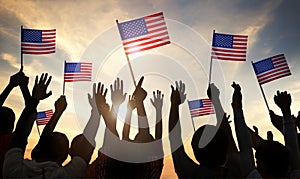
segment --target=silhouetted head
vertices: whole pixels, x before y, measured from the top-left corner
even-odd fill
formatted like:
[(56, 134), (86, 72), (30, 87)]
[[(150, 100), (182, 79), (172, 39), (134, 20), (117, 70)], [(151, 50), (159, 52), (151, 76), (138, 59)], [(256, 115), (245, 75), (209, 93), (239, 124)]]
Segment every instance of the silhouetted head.
[[(227, 160), (228, 144), (228, 139), (227, 135), (225, 131), (221, 129), (216, 130), (218, 129), (214, 126), (210, 125), (205, 125), (201, 127), (194, 133), (191, 144), (193, 149), (194, 154), (196, 158), (200, 163), (200, 164), (210, 168), (221, 166), (225, 164)], [(201, 148), (199, 148), (199, 143), (202, 136), (204, 130), (207, 130), (205, 129), (212, 131), (218, 130), (217, 131), (215, 135), (212, 139), (205, 147)]]
[(15, 116), (15, 115), (12, 109), (11, 109), (7, 107), (2, 106), (1, 108), (0, 106), (0, 135), (4, 135), (12, 132), (14, 128)]
[(286, 147), (280, 143), (276, 141), (272, 141), (268, 140), (269, 141), (264, 141), (259, 144), (257, 148), (255, 156), (256, 158), (257, 168), (260, 174), (265, 178), (265, 177), (270, 178), (270, 177), (279, 178), (286, 178), (288, 173), (289, 163), (289, 153)]
[(60, 165), (65, 161), (68, 155), (69, 146), (69, 142), (68, 139), (65, 134), (58, 132), (52, 132), (41, 137), (38, 143), (33, 150), (31, 154), (32, 159), (36, 160), (38, 162), (49, 161), (53, 161)]

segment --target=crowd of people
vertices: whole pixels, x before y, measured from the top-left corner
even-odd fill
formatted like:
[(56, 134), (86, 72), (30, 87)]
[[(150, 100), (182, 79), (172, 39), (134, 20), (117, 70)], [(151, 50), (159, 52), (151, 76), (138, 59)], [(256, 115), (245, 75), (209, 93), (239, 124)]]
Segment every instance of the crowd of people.
[[(87, 95), (91, 109), (90, 117), (82, 133), (76, 136), (71, 143), (64, 133), (56, 132), (55, 128), (67, 105), (66, 96), (60, 96), (54, 104), (55, 110), (50, 120), (44, 128), (38, 142), (31, 152), (31, 159), (25, 159), (24, 155), (30, 133), (36, 119), (38, 103), (42, 100), (46, 100), (53, 92), (47, 90), (52, 78), (47, 73), (37, 76), (31, 94), (28, 88), (29, 79), (22, 70), (11, 76), (8, 84), (0, 95), (0, 156), (1, 178), (144, 178), (160, 178), (164, 164), (162, 141), (162, 108), (165, 98), (160, 90), (154, 91), (151, 102), (156, 111), (155, 136), (151, 135), (144, 103), (147, 93), (142, 87), (144, 76), (140, 79), (133, 93), (126, 100), (127, 96), (123, 89), (123, 81), (117, 78), (110, 87), (112, 104), (110, 107), (106, 100), (108, 89), (101, 83), (93, 84), (93, 93)], [(274, 97), (274, 102), (282, 110), (282, 117), (270, 110), (270, 117), (273, 125), (283, 134), (285, 145), (273, 140), (273, 133), (269, 130), (267, 139), (263, 139), (259, 134), (256, 126), (253, 131), (246, 125), (243, 110), (242, 90), (239, 84), (233, 83), (232, 107), (234, 116), (234, 124), (238, 146), (235, 142), (229, 120), (229, 116), (225, 112), (219, 98), (220, 92), (215, 84), (210, 84), (207, 90), (207, 94), (214, 106), (216, 113), (217, 125), (203, 125), (195, 131), (192, 138), (191, 144), (197, 163), (188, 156), (183, 145), (180, 121), (180, 105), (186, 101), (185, 84), (181, 81), (176, 81), (175, 86), (171, 86), (171, 94), (169, 98), (171, 102), (168, 125), (170, 144), (174, 168), (178, 178), (300, 178), (300, 158), (297, 128), (300, 128), (300, 111), (297, 117), (292, 116), (290, 107), (292, 101), (290, 93), (277, 91)], [(25, 106), (15, 126), (15, 114), (13, 109), (2, 105), (14, 87), (19, 87), (23, 95)], [(106, 124), (103, 145), (98, 151), (98, 155), (95, 161), (90, 160), (96, 144), (95, 138), (100, 124), (101, 116)], [(127, 100), (127, 109), (121, 140), (116, 128), (119, 106)], [(138, 119), (138, 132), (132, 141), (129, 136), (132, 113), (136, 108)], [(118, 155), (129, 154), (132, 153), (145, 162), (123, 161), (118, 160)], [(144, 148), (134, 146), (148, 143), (155, 143)], [(63, 165), (69, 155), (71, 159), (67, 164)], [(137, 144), (132, 147), (126, 147), (128, 143)], [(109, 155), (112, 149), (118, 152), (113, 152), (115, 156)], [(203, 140), (211, 136), (211, 140)]]

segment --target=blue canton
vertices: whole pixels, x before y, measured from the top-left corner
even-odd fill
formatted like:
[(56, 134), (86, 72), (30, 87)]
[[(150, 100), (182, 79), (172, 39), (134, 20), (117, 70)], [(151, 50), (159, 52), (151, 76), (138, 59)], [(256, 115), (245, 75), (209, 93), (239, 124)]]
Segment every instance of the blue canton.
[(137, 19), (121, 23), (118, 24), (119, 30), (121, 35), (121, 39), (124, 40), (132, 38), (137, 37), (148, 34), (148, 30), (146, 25), (145, 20), (144, 18), (140, 18), (138, 19)]
[(201, 108), (203, 108), (203, 104), (202, 100), (192, 100), (194, 101), (190, 101), (188, 102), (190, 110)]
[(65, 69), (65, 73), (71, 73), (80, 72), (80, 70), (81, 64), (79, 63), (66, 63)]
[(213, 37), (213, 42), (212, 46), (215, 47), (229, 48), (233, 48), (233, 35), (223, 34), (221, 34), (215, 33)]
[(253, 64), (255, 72), (257, 75), (273, 69), (274, 69), (274, 65), (271, 58), (266, 58), (268, 59), (265, 59), (261, 61), (257, 62)]
[(40, 30), (24, 29), (22, 31), (22, 36), (21, 41), (24, 42), (38, 43), (42, 43), (42, 31)]
[(38, 112), (37, 115), (37, 119), (41, 119), (46, 118), (46, 113), (44, 112)]

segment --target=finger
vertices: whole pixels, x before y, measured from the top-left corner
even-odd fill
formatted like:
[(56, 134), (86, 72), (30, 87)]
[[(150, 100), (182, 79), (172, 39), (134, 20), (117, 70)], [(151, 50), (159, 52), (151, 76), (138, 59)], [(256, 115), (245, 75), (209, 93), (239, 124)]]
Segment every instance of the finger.
[(153, 93), (153, 98), (156, 99), (156, 95), (154, 90)]
[(35, 81), (35, 85), (37, 85), (38, 81), (38, 76), (36, 76)]
[(110, 89), (113, 94), (113, 85), (110, 85)]
[(50, 83), (52, 79), (52, 76), (50, 76), (45, 85), (48, 86)]
[(180, 91), (184, 90), (183, 89), (183, 84), (181, 80), (180, 81)]
[(163, 100), (164, 96), (164, 94), (162, 94), (161, 100)]
[(100, 90), (100, 94), (102, 95), (103, 93), (104, 85), (102, 83)]
[(172, 84), (171, 87), (172, 92), (174, 92), (174, 88)]
[(92, 99), (90, 94), (88, 92), (88, 98), (89, 102), (91, 102), (91, 98)]
[(139, 81), (137, 87), (141, 87), (144, 79), (144, 76), (142, 76)]
[(117, 87), (117, 80), (115, 80), (114, 83), (114, 90), (115, 90), (119, 89)]
[(48, 92), (50, 93), (47, 93), (45, 98), (47, 98), (52, 95), (52, 91)]
[(39, 83), (40, 84), (41, 83), (44, 76), (44, 74), (43, 72), (40, 78)]
[(93, 83), (93, 97), (95, 95), (96, 91), (96, 83)]
[[(104, 97), (106, 97), (106, 96), (108, 89), (106, 88), (104, 93)], [(104, 85), (103, 84), (103, 86), (104, 86)]]
[(42, 81), (43, 83), (44, 84), (45, 84), (45, 80), (46, 81), (48, 77), (48, 73), (46, 73)]
[(97, 92), (99, 95), (101, 83), (99, 81), (97, 89)]
[(182, 83), (182, 91), (184, 94), (185, 90), (185, 85), (186, 84)]
[(175, 84), (176, 86), (176, 90), (180, 89), (179, 88), (178, 82), (176, 80)]
[(127, 94), (127, 93), (125, 93), (124, 96), (125, 99)]
[(120, 89), (123, 90), (123, 80), (121, 80), (121, 84)]
[(120, 85), (120, 81), (118, 77), (117, 79), (116, 88), (119, 89)]
[(153, 106), (155, 106), (154, 103), (154, 102), (150, 97), (150, 100)]

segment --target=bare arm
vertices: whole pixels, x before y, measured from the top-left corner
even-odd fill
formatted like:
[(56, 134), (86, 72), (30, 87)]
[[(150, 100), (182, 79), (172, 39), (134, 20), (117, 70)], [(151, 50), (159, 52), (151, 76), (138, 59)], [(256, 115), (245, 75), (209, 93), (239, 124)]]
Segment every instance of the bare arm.
[(157, 90), (155, 95), (155, 90), (153, 93), (153, 99), (154, 100), (150, 99), (153, 106), (155, 107), (156, 111), (156, 118), (155, 135), (155, 139), (158, 140), (162, 138), (162, 111), (163, 101), (164, 95), (160, 93), (162, 92), (158, 90)]
[(131, 119), (132, 115), (132, 111), (136, 108), (135, 101), (133, 98), (134, 97), (129, 96), (127, 108), (127, 111), (125, 120), (123, 128), (123, 132), (122, 136), (123, 140), (130, 141), (129, 135), (130, 133)]

